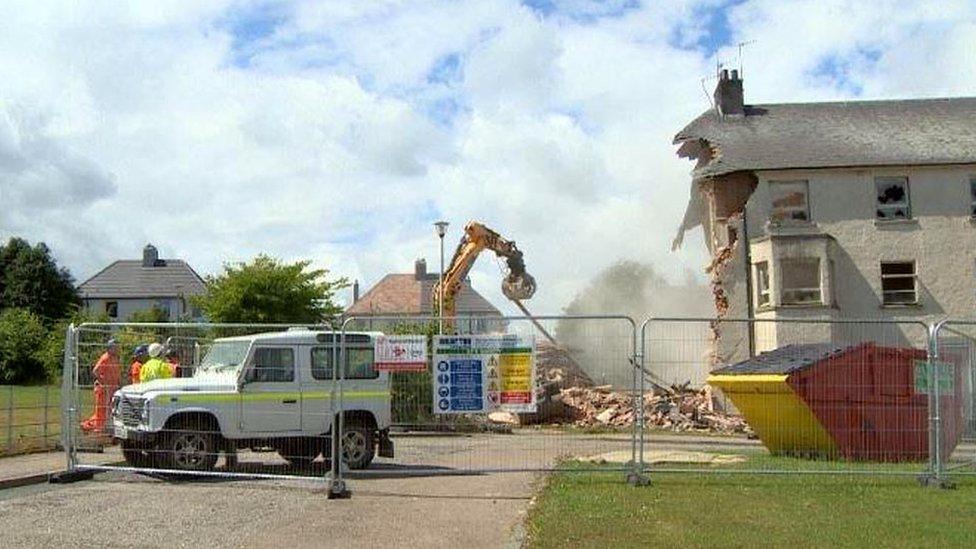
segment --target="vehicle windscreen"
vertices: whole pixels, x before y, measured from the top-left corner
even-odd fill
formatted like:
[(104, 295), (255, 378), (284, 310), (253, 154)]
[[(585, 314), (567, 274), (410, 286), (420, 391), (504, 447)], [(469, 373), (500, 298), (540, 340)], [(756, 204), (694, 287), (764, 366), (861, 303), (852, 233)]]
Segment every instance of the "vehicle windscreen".
[(236, 370), (245, 359), (250, 345), (250, 341), (216, 341), (210, 348), (201, 362), (200, 366), (197, 368), (196, 373), (209, 372), (209, 373), (220, 372), (226, 372)]

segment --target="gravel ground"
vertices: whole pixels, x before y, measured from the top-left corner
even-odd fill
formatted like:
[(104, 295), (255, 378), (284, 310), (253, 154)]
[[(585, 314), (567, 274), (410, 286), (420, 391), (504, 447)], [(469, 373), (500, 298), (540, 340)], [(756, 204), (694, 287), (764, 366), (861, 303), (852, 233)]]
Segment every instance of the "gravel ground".
[[(397, 460), (377, 460), (375, 469), (350, 479), (353, 496), (350, 500), (327, 500), (322, 485), (311, 481), (205, 480), (174, 482), (125, 473), (101, 473), (95, 480), (68, 485), (41, 485), (0, 491), (0, 546), (7, 547), (341, 547), (422, 547), (436, 544), (471, 547), (504, 547), (518, 544), (519, 527), (540, 475), (522, 472), (455, 475), (404, 476), (405, 468), (417, 473), (462, 473), (481, 468), (537, 468), (569, 455), (584, 455), (630, 448), (629, 439), (619, 435), (564, 435), (534, 432), (510, 435), (445, 436), (402, 436), (397, 439)], [(275, 454), (241, 454), (242, 467), (249, 471), (288, 472)], [(104, 460), (110, 453), (79, 456), (87, 463)]]

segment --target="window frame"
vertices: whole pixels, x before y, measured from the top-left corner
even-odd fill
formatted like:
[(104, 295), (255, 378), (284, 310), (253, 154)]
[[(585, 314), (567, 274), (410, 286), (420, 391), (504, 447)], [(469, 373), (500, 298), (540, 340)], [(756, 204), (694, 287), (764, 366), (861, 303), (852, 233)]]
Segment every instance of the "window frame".
[(772, 306), (772, 293), (770, 281), (770, 276), (769, 261), (761, 261), (754, 264), (755, 272), (755, 278), (756, 304), (757, 308), (763, 308)]
[[(316, 381), (331, 381), (335, 379), (334, 362), (341, 351), (336, 347), (329, 345), (315, 345), (310, 348), (309, 354), (310, 360), (310, 371), (312, 379)], [(345, 380), (374, 380), (380, 377), (380, 373), (375, 367), (375, 354), (372, 359), (372, 367), (366, 370), (372, 372), (372, 376), (351, 376), (349, 368), (351, 351), (367, 351), (371, 353), (376, 353), (374, 347), (360, 345), (346, 347), (345, 366)], [(317, 368), (315, 357), (317, 351), (322, 351), (327, 350), (328, 364), (325, 368)], [(316, 375), (316, 371), (328, 373), (328, 377), (320, 377)]]
[[(881, 298), (882, 306), (888, 307), (911, 306), (919, 305), (918, 268), (916, 260), (884, 260), (880, 262)], [(889, 294), (901, 294), (906, 293), (910, 290), (885, 290), (885, 281), (895, 279), (904, 279), (906, 278), (912, 278), (912, 288), (911, 293), (913, 297), (913, 301), (888, 301), (886, 296)], [(911, 265), (911, 274), (899, 273), (893, 273), (885, 274), (885, 265), (902, 265), (904, 264)]]
[[(770, 212), (769, 219), (772, 224), (777, 225), (787, 225), (806, 224), (811, 223), (810, 194), (809, 180), (803, 179), (798, 179), (794, 180), (772, 180), (768, 181), (770, 204)], [(775, 189), (788, 187), (789, 186), (802, 186), (804, 199), (804, 203), (802, 208), (789, 206), (778, 208), (775, 204), (776, 194)], [(804, 219), (796, 219), (791, 216), (784, 218), (777, 219), (775, 215), (777, 211), (788, 212), (802, 211)]]
[[(911, 193), (909, 176), (876, 176), (874, 179), (874, 191), (875, 217), (877, 221), (885, 222), (890, 221), (901, 221), (913, 219), (913, 214), (911, 200)], [(890, 183), (895, 180), (903, 182), (905, 194), (903, 204), (884, 204), (880, 203), (881, 193), (880, 185), (887, 181)], [(903, 217), (898, 217), (893, 215), (887, 216), (880, 215), (883, 210), (896, 210), (901, 208), (905, 210), (906, 215)]]
[[(781, 287), (779, 296), (781, 305), (786, 306), (820, 306), (824, 305), (824, 294), (822, 270), (823, 268), (821, 258), (817, 257), (800, 257), (796, 258), (783, 258), (779, 260), (780, 279), (779, 277)], [(817, 283), (816, 287), (788, 287), (785, 276), (787, 268), (785, 265), (791, 262), (802, 263), (815, 263)], [(814, 290), (817, 296), (816, 300), (804, 301), (793, 299), (787, 297), (793, 293), (813, 292)]]
[[(295, 349), (291, 346), (281, 346), (256, 344), (252, 350), (249, 365), (245, 372), (244, 381), (248, 383), (294, 383), (296, 380), (296, 373), (297, 365)], [(290, 355), (290, 372), (291, 374), (289, 379), (256, 379), (256, 373), (261, 365), (257, 363), (259, 353), (264, 350), (268, 350), (287, 351)], [(271, 367), (266, 368), (271, 370)]]

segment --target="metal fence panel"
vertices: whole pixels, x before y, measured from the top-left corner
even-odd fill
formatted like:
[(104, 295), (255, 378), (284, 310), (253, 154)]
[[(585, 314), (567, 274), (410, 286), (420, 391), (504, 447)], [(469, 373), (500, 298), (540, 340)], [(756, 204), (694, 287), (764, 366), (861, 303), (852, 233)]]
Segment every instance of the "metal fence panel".
[[(651, 318), (641, 326), (645, 422), (638, 441), (641, 469), (654, 472), (823, 474), (827, 473), (929, 475), (940, 448), (930, 427), (937, 404), (916, 386), (916, 373), (924, 370), (931, 352), (928, 326), (918, 322), (858, 321), (806, 319), (711, 319)], [(684, 440), (667, 432), (681, 430)], [(723, 431), (739, 431), (744, 419), (747, 433)], [(668, 412), (678, 416), (670, 422)]]
[(929, 391), (938, 401), (936, 408), (939, 412), (936, 424), (941, 446), (944, 450), (936, 464), (939, 475), (949, 476), (958, 475), (976, 475), (976, 396), (976, 322), (948, 320), (933, 326), (934, 355), (933, 361), (936, 365), (930, 372), (929, 386), (938, 389)]
[[(428, 355), (422, 371), (393, 373), (391, 384), (392, 427), (390, 433), (396, 457), (377, 457), (374, 467), (354, 473), (359, 476), (398, 474), (428, 475), (507, 471), (542, 471), (572, 468), (570, 462), (579, 459), (606, 460), (609, 468), (631, 472), (634, 468), (636, 415), (620, 419), (598, 418), (569, 403), (581, 390), (627, 401), (631, 408), (637, 395), (634, 355), (636, 324), (624, 316), (462, 317), (444, 320), (450, 332), (463, 337), (487, 334), (533, 342), (536, 371), (532, 384), (537, 406), (534, 412), (504, 413), (442, 413), (438, 403), (457, 394), (435, 379), (454, 370), (456, 361), (435, 364), (438, 321), (437, 317), (373, 317), (346, 318), (344, 353), (355, 347), (348, 335), (362, 330), (381, 329), (387, 333), (420, 336), (427, 342)], [(489, 357), (478, 366), (488, 384), (492, 383)], [(346, 379), (341, 389), (350, 393), (357, 390), (352, 380)], [(346, 414), (356, 411), (350, 399), (342, 399)], [(483, 388), (491, 400), (491, 386)]]

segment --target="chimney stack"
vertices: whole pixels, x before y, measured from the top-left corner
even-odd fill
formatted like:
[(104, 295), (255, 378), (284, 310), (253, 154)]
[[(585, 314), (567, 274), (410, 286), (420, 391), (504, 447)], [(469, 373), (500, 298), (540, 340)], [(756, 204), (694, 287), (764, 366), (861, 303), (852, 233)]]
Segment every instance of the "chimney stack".
[(718, 83), (714, 92), (714, 100), (715, 106), (720, 115), (744, 115), (744, 102), (743, 83), (739, 75), (738, 70), (731, 70), (731, 77), (728, 69), (722, 69), (719, 73), (719, 78)]
[(353, 290), (353, 303), (355, 303), (359, 301), (360, 295), (360, 288), (359, 283), (357, 278), (355, 281), (354, 279)]
[(147, 268), (156, 266), (158, 262), (158, 251), (152, 244), (148, 244), (143, 248), (143, 253), (142, 266)]
[(418, 280), (422, 280), (426, 278), (427, 271), (426, 267), (426, 263), (425, 259), (419, 259), (415, 261), (415, 278)]

